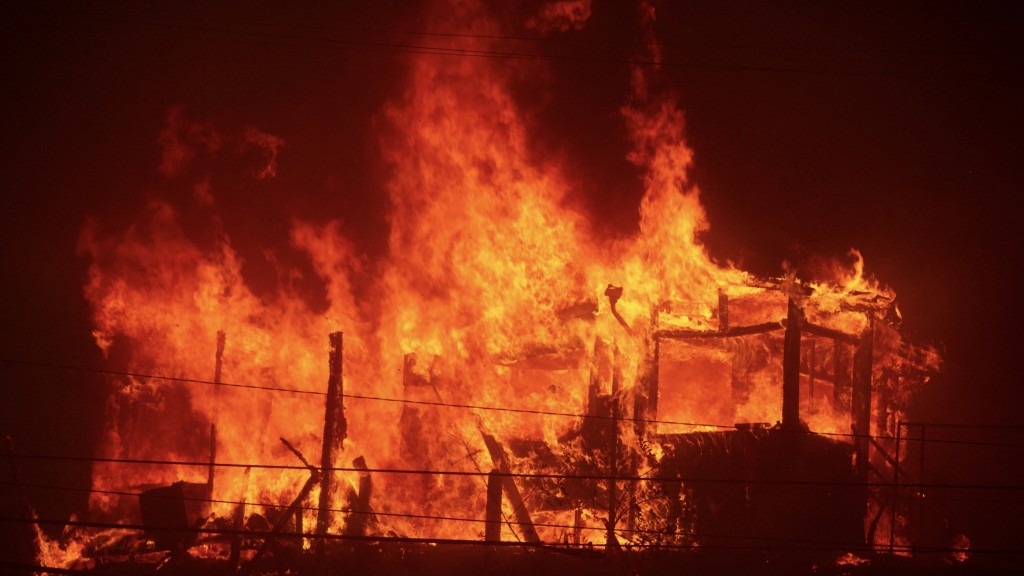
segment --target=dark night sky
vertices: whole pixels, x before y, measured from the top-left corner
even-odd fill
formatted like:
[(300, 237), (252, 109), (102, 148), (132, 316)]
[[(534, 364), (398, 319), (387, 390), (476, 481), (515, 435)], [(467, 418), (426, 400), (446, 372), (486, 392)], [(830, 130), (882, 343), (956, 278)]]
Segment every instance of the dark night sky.
[[(1022, 273), (1020, 191), (1024, 178), (1023, 8), (962, 2), (839, 2), (668, 2), (658, 14), (668, 82), (679, 92), (695, 162), (694, 177), (712, 225), (705, 242), (714, 257), (762, 274), (780, 274), (783, 260), (799, 262), (813, 255), (842, 256), (853, 246), (863, 251), (869, 272), (895, 289), (910, 334), (945, 349), (946, 369), (919, 400), (913, 419), (973, 423), (1023, 424), (1020, 369)], [(341, 217), (346, 232), (370, 260), (386, 248), (386, 203), (374, 119), (385, 102), (401, 91), (407, 56), (385, 47), (339, 41), (430, 44), (433, 38), (394, 32), (423, 30), (422, 10), (397, 1), (378, 0), (358, 9), (330, 5), (315, 9), (249, 4), (22, 2), (5, 12), (2, 57), (2, 193), (0, 237), (5, 274), (0, 286), (0, 357), (103, 368), (81, 290), (87, 264), (75, 247), (87, 216), (114, 230), (122, 229), (155, 197), (181, 205), (187, 226), (200, 239), (210, 215), (188, 205), (189, 186), (160, 176), (158, 133), (171, 106), (229, 132), (254, 127), (285, 139), (277, 180), (258, 181), (231, 167), (211, 171), (224, 228), (246, 262), (251, 284), (272, 291), (275, 274), (262, 256), (266, 248), (286, 245), (290, 218)], [(595, 228), (612, 237), (636, 230), (640, 175), (624, 158), (628, 147), (618, 114), (628, 83), (626, 59), (637, 49), (634, 9), (596, 0), (589, 28), (553, 41), (518, 41), (501, 47), (555, 56), (514, 93), (530, 119), (537, 153), (559, 155)], [(0, 430), (24, 453), (90, 454), (99, 437), (105, 392), (102, 377), (1, 364)], [(88, 469), (82, 465), (44, 466), (25, 462), (25, 478), (46, 484), (56, 475), (87, 486)], [(1019, 467), (999, 466), (1021, 455), (1001, 453), (970, 465), (987, 480), (1022, 483)], [(82, 495), (31, 493), (43, 516), (65, 517), (84, 502)], [(507, 35), (531, 34), (521, 26), (510, 25)]]

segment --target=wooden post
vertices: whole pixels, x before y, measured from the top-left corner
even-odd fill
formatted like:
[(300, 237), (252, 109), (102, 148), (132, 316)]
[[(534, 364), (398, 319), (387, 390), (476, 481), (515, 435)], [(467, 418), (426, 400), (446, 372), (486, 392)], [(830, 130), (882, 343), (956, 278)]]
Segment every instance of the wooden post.
[(815, 374), (816, 352), (816, 340), (812, 338), (809, 344), (810, 344), (808, 354), (809, 354), (808, 365), (808, 391), (809, 399), (813, 401), (815, 393)]
[(608, 493), (608, 509), (606, 550), (613, 550), (618, 548), (618, 542), (615, 533), (615, 529), (618, 522), (618, 511), (619, 499), (617, 487), (618, 463), (618, 453), (619, 419), (620, 415), (619, 404), (620, 383), (619, 348), (615, 346), (613, 355), (612, 378), (611, 412), (609, 442), (610, 461), (609, 468)]
[(217, 331), (215, 358), (214, 387), (214, 403), (211, 413), (209, 456), (209, 464), (207, 484), (209, 496), (212, 500), (218, 438), (217, 429), (217, 422), (219, 418), (219, 400), (222, 369), (222, 359), (225, 347), (226, 339), (226, 335), (224, 331)]
[(838, 414), (846, 410), (845, 399), (845, 395), (850, 386), (850, 373), (849, 354), (845, 345), (839, 339), (833, 339), (833, 411)]
[(644, 351), (638, 370), (638, 388), (634, 401), (634, 428), (638, 437), (643, 438), (647, 435), (649, 420), (656, 419), (658, 384), (658, 338), (656, 334), (658, 318), (657, 308), (652, 309), (649, 327), (643, 337)]
[(855, 444), (857, 463), (856, 469), (859, 478), (863, 481), (867, 479), (869, 468), (868, 456), (869, 446), (867, 435), (870, 435), (870, 425), (872, 394), (873, 340), (874, 317), (870, 314), (868, 325), (861, 334), (860, 341), (854, 353), (851, 410), (851, 419), (856, 433)]
[(487, 480), (487, 491), (486, 508), (485, 541), (490, 542), (501, 542), (502, 504), (502, 481), (501, 472), (496, 468), (489, 473)]
[(513, 508), (516, 521), (522, 531), (527, 542), (536, 543), (540, 541), (531, 517), (519, 490), (512, 476), (505, 452), (502, 446), (492, 435), (482, 434), (484, 440), (493, 461), (501, 473), (502, 485), (508, 497)]
[(800, 428), (799, 409), (800, 385), (800, 376), (799, 371), (802, 312), (792, 297), (788, 301), (788, 312), (784, 340), (783, 367), (783, 398), (782, 425), (785, 430), (796, 430)]
[(372, 494), (372, 478), (370, 474), (364, 456), (359, 456), (353, 460), (352, 466), (359, 470), (358, 492), (350, 505), (350, 514), (344, 530), (344, 535), (355, 536), (365, 536), (373, 514), (370, 502)]
[(717, 311), (719, 330), (721, 332), (727, 331), (729, 327), (728, 302), (728, 296), (723, 289), (719, 288), (718, 293), (718, 307)]
[[(322, 536), (326, 534), (330, 518), (329, 512), (334, 474), (333, 470), (341, 445), (347, 434), (347, 426), (344, 415), (343, 402), (343, 332), (330, 333), (329, 378), (325, 414), (320, 476), (320, 491), (316, 530), (316, 534)], [(317, 553), (322, 556), (324, 550), (325, 538), (317, 538)]]
[(578, 504), (574, 512), (573, 537), (573, 543), (578, 546), (581, 544), (582, 528), (582, 510)]
[[(656, 335), (652, 335), (653, 343), (651, 355), (650, 370), (647, 383), (647, 401), (646, 420), (658, 420), (659, 383), (660, 357), (660, 340)], [(657, 425), (655, 424), (652, 429), (657, 432)]]
[(898, 419), (896, 427), (893, 473), (893, 488), (890, 515), (890, 555), (894, 550), (896, 529), (898, 494), (900, 467), (900, 447), (903, 423)]
[[(268, 550), (272, 540), (284, 527), (292, 518), (293, 512), (300, 507), (316, 484), (320, 480), (318, 471), (313, 467), (310, 478), (305, 483), (297, 496), (288, 507), (271, 528), (270, 533), (265, 537), (263, 542), (243, 573), (243, 575), (248, 576), (258, 565), (258, 561)], [(317, 539), (322, 542), (324, 538)]]
[(237, 571), (239, 567), (241, 543), (241, 532), (244, 526), (244, 522), (246, 503), (246, 495), (248, 488), (251, 469), (247, 466), (243, 474), (242, 493), (239, 503), (234, 512), (233, 527), (229, 560), (229, 565), (233, 571)]

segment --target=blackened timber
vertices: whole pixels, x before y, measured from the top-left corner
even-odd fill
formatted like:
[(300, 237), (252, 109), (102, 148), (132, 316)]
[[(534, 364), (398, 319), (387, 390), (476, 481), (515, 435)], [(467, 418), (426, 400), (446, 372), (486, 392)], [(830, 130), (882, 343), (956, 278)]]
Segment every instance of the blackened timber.
[(651, 360), (647, 383), (647, 409), (646, 418), (653, 420), (658, 419), (658, 405), (660, 390), (659, 374), (660, 368), (660, 342), (656, 337), (653, 342), (652, 358)]
[(810, 334), (839, 341), (851, 345), (857, 345), (860, 339), (859, 337), (841, 331), (810, 323), (805, 321), (802, 326), (803, 331)]
[(344, 534), (350, 536), (365, 536), (373, 514), (370, 502), (372, 494), (372, 478), (370, 474), (364, 456), (359, 456), (353, 460), (352, 467), (359, 470), (358, 491), (350, 505), (351, 513), (345, 527)]
[(814, 339), (811, 339), (808, 354), (808, 392), (809, 398), (813, 399), (815, 395), (815, 382), (816, 344)]
[(873, 316), (869, 316), (869, 322), (861, 336), (860, 342), (855, 351), (853, 361), (853, 374), (851, 408), (851, 420), (858, 434), (855, 441), (857, 464), (857, 473), (861, 479), (867, 478), (869, 441), (866, 435), (870, 434), (873, 356), (873, 336), (874, 320)]
[(242, 493), (239, 503), (234, 512), (233, 523), (233, 528), (234, 532), (232, 536), (230, 549), (229, 564), (232, 570), (237, 571), (239, 566), (241, 546), (241, 536), (244, 523), (246, 504), (246, 494), (248, 490), (251, 468), (247, 466), (243, 474)]
[(833, 412), (840, 413), (846, 410), (845, 403), (846, 398), (845, 395), (850, 386), (850, 371), (849, 354), (844, 344), (839, 341), (833, 341)]
[[(321, 460), (320, 491), (316, 530), (317, 536), (326, 534), (329, 523), (329, 512), (334, 472), (333, 468), (341, 445), (347, 434), (347, 428), (343, 408), (343, 364), (343, 336), (341, 332), (330, 333), (329, 377), (325, 413), (323, 443)], [(317, 540), (317, 551), (322, 555), (325, 539), (321, 538)]]
[(783, 366), (783, 398), (782, 425), (784, 429), (794, 430), (800, 428), (799, 413), (800, 381), (799, 365), (800, 361), (800, 333), (802, 321), (802, 311), (791, 297), (788, 301), (788, 313), (784, 341)]
[[(297, 496), (275, 523), (271, 530), (271, 534), (267, 536), (248, 565), (249, 568), (256, 566), (258, 561), (265, 553), (276, 534), (282, 531), (286, 524), (293, 520), (293, 513), (300, 508), (312, 489), (320, 480), (320, 476), (319, 471), (315, 468), (310, 468), (311, 474)], [(246, 570), (242, 574), (249, 574), (251, 570)], [(320, 539), (321, 542), (326, 539)]]
[(537, 533), (528, 510), (512, 475), (504, 448), (492, 435), (484, 433), (483, 438), (494, 463), (502, 474), (502, 484), (513, 508), (516, 521), (523, 533), (527, 542), (538, 543), (540, 539)]
[[(258, 560), (262, 557), (269, 547), (272, 540), (288, 523), (301, 516), (303, 504), (315, 485), (321, 480), (320, 470), (308, 462), (301, 452), (283, 437), (279, 440), (309, 469), (310, 475), (297, 496), (277, 520), (243, 573), (247, 575), (252, 571)], [(301, 533), (300, 528), (300, 522), (296, 520), (297, 533)]]
[(615, 529), (618, 522), (618, 513), (619, 501), (617, 481), (618, 471), (618, 452), (620, 388), (620, 382), (621, 376), (619, 363), (620, 357), (618, 346), (614, 346), (613, 360), (612, 397), (609, 442), (609, 460), (610, 464), (608, 484), (608, 510), (606, 543), (608, 551), (618, 548), (618, 543), (615, 533)]
[[(219, 402), (220, 386), (215, 386), (213, 407), (210, 428), (209, 464), (207, 484), (211, 499), (213, 494), (214, 473), (216, 464), (216, 458), (218, 438), (217, 429), (217, 422), (219, 418)], [(214, 383), (218, 385), (221, 383), (222, 371), (222, 359), (226, 342), (226, 335), (224, 331), (217, 331), (215, 359)]]
[(718, 296), (718, 306), (717, 311), (719, 331), (727, 331), (729, 327), (728, 302), (728, 295), (719, 287)]
[(783, 328), (783, 321), (775, 321), (755, 325), (735, 327), (730, 327), (725, 330), (703, 330), (681, 329), (660, 330), (655, 333), (655, 338), (662, 339), (682, 339), (734, 337), (771, 332)]
[(648, 421), (657, 419), (657, 404), (659, 369), (659, 349), (660, 345), (658, 339), (652, 337), (657, 325), (657, 310), (652, 310), (649, 328), (644, 334), (643, 343), (644, 352), (638, 370), (639, 389), (634, 399), (634, 425), (637, 436), (643, 438), (646, 433), (646, 425)]
[(215, 368), (214, 381), (220, 383), (222, 372), (222, 360), (226, 342), (226, 333), (222, 330), (217, 332), (215, 359)]
[(486, 508), (485, 541), (490, 542), (499, 542), (501, 539), (501, 531), (502, 513), (501, 509), (502, 499), (502, 479), (500, 470), (495, 467), (489, 474), (487, 478), (487, 489)]

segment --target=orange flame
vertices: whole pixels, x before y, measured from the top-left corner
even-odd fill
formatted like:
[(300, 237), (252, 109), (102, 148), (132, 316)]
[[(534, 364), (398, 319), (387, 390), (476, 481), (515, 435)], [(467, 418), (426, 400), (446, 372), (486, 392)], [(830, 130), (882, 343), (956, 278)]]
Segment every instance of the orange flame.
[[(644, 171), (638, 235), (612, 244), (592, 236), (585, 215), (568, 205), (572, 190), (559, 167), (530, 153), (530, 134), (509, 88), (509, 66), (487, 58), (414, 57), (403, 96), (385, 106), (379, 119), (382, 152), (393, 171), (386, 188), (391, 203), (388, 257), (373, 267), (363, 266), (354, 244), (342, 235), (339, 223), (293, 222), (290, 241), (309, 260), (324, 286), (326, 308), (314, 307), (293, 291), (258, 297), (241, 272), (243, 263), (226, 236), (207, 249), (188, 239), (174, 206), (155, 201), (128, 230), (109, 235), (94, 221), (83, 231), (80, 250), (92, 261), (84, 293), (92, 307), (97, 345), (127, 372), (209, 381), (217, 331), (227, 332), (222, 381), (322, 393), (327, 379), (326, 334), (345, 331), (344, 390), (350, 395), (576, 414), (588, 411), (588, 385), (599, 342), (612, 344), (618, 355), (618, 386), (638, 395), (649, 345), (656, 329), (716, 330), (719, 294), (729, 297), (735, 326), (783, 320), (787, 297), (798, 292), (794, 278), (774, 285), (712, 260), (699, 240), (709, 224), (688, 173), (693, 157), (683, 137), (683, 117), (674, 97), (657, 90), (657, 76), (639, 65), (633, 71), (633, 92), (621, 112), (633, 146), (628, 159)], [(128, 376), (115, 379), (102, 457), (203, 462), (206, 457), (210, 422), (217, 424), (217, 460), (225, 463), (298, 464), (277, 438), (285, 437), (315, 464), (321, 446), (324, 396), (233, 388)], [(582, 457), (579, 446), (564, 442), (579, 419), (497, 411), (460, 409), (346, 398), (347, 433), (341, 467), (362, 454), (371, 467), (486, 472), (494, 467), (483, 434), (507, 444), (520, 438), (541, 441), (556, 457)], [(663, 345), (660, 419), (703, 424), (777, 421), (781, 410), (781, 360), (760, 342), (735, 338), (719, 349), (676, 343)], [(484, 525), (387, 516), (391, 513), (482, 518), (486, 494), (482, 478), (439, 475), (375, 474), (374, 505), (378, 534), (479, 538)], [(859, 253), (854, 267), (799, 294), (810, 322), (857, 335), (865, 328), (864, 314), (846, 309), (851, 299), (894, 296), (866, 278)], [(279, 503), (291, 501), (309, 475), (304, 470), (216, 469), (213, 514), (228, 518), (236, 501)], [(179, 480), (205, 482), (205, 467), (96, 464), (93, 488), (134, 491)], [(483, 36), (502, 32), (477, 4), (469, 1), (435, 23), (446, 30), (472, 22), (469, 32)], [(848, 432), (848, 415), (834, 413), (822, 395), (805, 400), (802, 412), (814, 431)], [(131, 519), (137, 512), (131, 499), (96, 494), (91, 503), (93, 516)], [(160, 170), (169, 171), (188, 158), (168, 129), (162, 137), (172, 150)], [(251, 129), (267, 147), (267, 176), (272, 175), (281, 139)], [(359, 480), (346, 473), (331, 507), (344, 509)], [(572, 524), (572, 509), (541, 511), (537, 523)], [(739, 369), (748, 389), (744, 397), (732, 397), (730, 380)], [(898, 333), (875, 354), (897, 362)], [(614, 305), (603, 295), (609, 283), (624, 287), (622, 298)], [(353, 285), (371, 285), (372, 302), (357, 302)], [(514, 469), (541, 469), (528, 458), (509, 455)], [(604, 512), (586, 507), (582, 517), (597, 527)], [(542, 539), (557, 540), (564, 529), (540, 528)], [(603, 543), (604, 530), (587, 529), (585, 538)], [(345, 526), (346, 514), (333, 516), (332, 531)], [(603, 394), (612, 392), (611, 378), (600, 377)], [(650, 31), (655, 11), (647, 7), (644, 22)], [(660, 59), (656, 46), (650, 43), (647, 58)], [(689, 381), (685, 392), (668, 384)], [(306, 511), (306, 526), (313, 526), (314, 512)]]

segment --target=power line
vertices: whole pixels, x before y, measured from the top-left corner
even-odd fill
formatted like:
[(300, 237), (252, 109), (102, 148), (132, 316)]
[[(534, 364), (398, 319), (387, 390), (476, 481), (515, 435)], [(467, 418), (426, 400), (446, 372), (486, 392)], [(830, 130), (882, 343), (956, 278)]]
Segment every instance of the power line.
[[(420, 519), (486, 524), (490, 522), (486, 519), (393, 512), (384, 512), (375, 510), (363, 511), (348, 509), (327, 508), (327, 512)], [(56, 490), (61, 491), (82, 492), (133, 497), (139, 497), (140, 493), (111, 490), (107, 490), (9, 482), (0, 482), (0, 485), (17, 486), (27, 488)], [(532, 521), (528, 523), (510, 519), (507, 523), (519, 525), (530, 524), (537, 527), (587, 530), (604, 532), (607, 526), (575, 525)], [(191, 497), (185, 496), (180, 497), (167, 495), (147, 495), (147, 498), (157, 498), (171, 500), (181, 500), (193, 502), (220, 503), (238, 505), (238, 501)], [(627, 534), (666, 534), (665, 530), (616, 528), (616, 532)], [(290, 505), (246, 501), (245, 506), (287, 509)], [(745, 536), (715, 535), (704, 534), (703, 537), (750, 539)], [(317, 512), (320, 508), (313, 506), (295, 506), (299, 510)], [(679, 531), (672, 534), (676, 536), (697, 536), (698, 533)]]
[[(15, 570), (35, 574), (43, 573), (47, 574), (68, 575), (79, 576), (86, 572), (82, 570), (74, 570), (65, 568), (51, 567), (39, 565), (15, 563), (11, 562), (0, 562), (0, 568), (7, 570)], [(89, 569), (87, 573), (90, 576), (119, 576), (113, 573), (93, 570)]]
[[(487, 519), (395, 512), (386, 512), (378, 510), (363, 511), (346, 508), (326, 508), (327, 512), (415, 519), (487, 524)], [(6, 482), (0, 481), (0, 485), (13, 486), (26, 488), (133, 497), (139, 497), (141, 493), (121, 491), (28, 483)], [(616, 528), (616, 532), (623, 534), (655, 534), (663, 536), (710, 538), (753, 539), (764, 539), (759, 537), (700, 533), (680, 530), (668, 533), (664, 529)], [(146, 497), (170, 500), (179, 500), (217, 504), (240, 505), (239, 501), (183, 496), (157, 495), (151, 494)], [(532, 525), (536, 527), (581, 530), (602, 532), (606, 530), (606, 526), (577, 525), (533, 521)], [(987, 500), (959, 498), (932, 494), (931, 498), (961, 501), (1004, 504), (1024, 503), (1024, 501)], [(289, 505), (264, 502), (245, 501), (245, 506), (281, 509), (288, 509)], [(320, 508), (313, 506), (295, 506), (302, 511), (317, 512)], [(522, 525), (527, 523), (508, 518), (507, 523)]]
[[(589, 474), (561, 474), (541, 472), (492, 472), (449, 470), (380, 468), (323, 467), (318, 469), (343, 472), (415, 475), (438, 475), (462, 477), (476, 477), (493, 475), (512, 478), (562, 480), (663, 482), (679, 482), (685, 484), (729, 484), (752, 485), (827, 486), (858, 488), (869, 487), (892, 489), (892, 482), (855, 482), (835, 480), (810, 480), (731, 478)], [(26, 460), (73, 461), (140, 465), (239, 468), (308, 471), (304, 465), (191, 461), (117, 458), (30, 454), (15, 454), (8, 457)], [(1024, 485), (913, 483), (899, 483), (899, 488), (957, 489), (962, 490), (996, 490), (1007, 491), (1024, 490)]]
[[(634, 58), (617, 58), (583, 55), (547, 54), (452, 47), (424, 44), (379, 41), (337, 37), (320, 37), (303, 34), (247, 30), (221, 25), (190, 23), (157, 17), (77, 12), (75, 16), (84, 19), (117, 24), (129, 24), (250, 37), (274, 41), (294, 41), (319, 44), (344, 49), (379, 50), (401, 53), (515, 60), (609, 64), (616, 64), (660, 68), (682, 68), (764, 73), (776, 73), (823, 76), (839, 76), (939, 80), (1004, 80), (1000, 76), (921, 74), (843, 70), (810, 69), (794, 67), (714, 64), (703, 62), (667, 62)], [(408, 34), (423, 36), (444, 36), (450, 33), (425, 33)], [(488, 35), (476, 35), (485, 39)], [(508, 35), (505, 39), (517, 39)], [(468, 38), (474, 35), (461, 35)]]
[[(1020, 49), (1010, 48), (995, 48), (968, 50), (953, 50), (834, 47), (826, 46), (783, 46), (739, 44), (718, 44), (665, 41), (648, 41), (639, 39), (619, 40), (571, 35), (543, 36), (516, 34), (478, 33), (381, 28), (290, 24), (289, 28), (322, 33), (352, 33), (440, 38), (529, 42), (548, 44), (572, 44), (637, 47), (674, 47), (764, 51), (828, 53), (913, 54), (938, 55), (971, 55), (975, 54), (990, 55), (998, 53), (1018, 53)], [(250, 28), (282, 28), (281, 22), (270, 23), (229, 19), (204, 19), (179, 16), (173, 19), (161, 18), (170, 21), (176, 20), (200, 24), (213, 24), (223, 26), (242, 26)], [(152, 18), (141, 14), (119, 14), (91, 12), (90, 15), (107, 17)]]
[[(478, 410), (580, 419), (616, 420), (622, 422), (710, 428), (729, 430), (736, 429), (736, 425), (705, 423), (629, 417), (616, 417), (600, 414), (583, 414), (545, 410), (502, 407), (463, 403), (448, 403), (437, 401), (404, 399), (362, 394), (342, 393), (343, 398), (425, 406)], [(146, 379), (163, 380), (175, 382), (308, 395), (326, 396), (326, 392), (291, 388), (215, 381), (135, 372), (72, 366), (56, 363), (19, 360), (0, 358), (0, 362), (9, 364)], [(920, 442), (1008, 448), (1024, 448), (1024, 444), (932, 438), (919, 438), (903, 437), (901, 441), (916, 443)], [(846, 438), (863, 438), (892, 441), (895, 437), (863, 434), (806, 430), (779, 430), (791, 434), (797, 433)], [(1007, 426), (1007, 428), (1024, 428), (1020, 427)]]
[[(490, 541), (463, 539), (387, 536), (362, 536), (325, 533), (253, 531), (222, 528), (194, 528), (175, 526), (157, 526), (125, 523), (7, 517), (0, 517), (0, 522), (92, 528), (130, 530), (156, 530), (160, 531), (217, 535), (236, 535), (260, 538), (304, 538), (377, 543), (387, 543), (469, 545), (503, 547), (527, 547), (556, 550), (565, 549), (564, 545), (540, 542), (516, 541)], [(663, 543), (630, 543), (631, 548), (644, 549), (716, 549), (735, 550), (739, 549), (785, 551), (872, 551), (875, 545), (859, 542), (822, 541), (765, 537), (744, 537), (737, 538), (754, 540), (762, 544), (734, 545), (715, 543), (673, 544)], [(972, 549), (951, 547), (896, 545), (895, 550), (928, 553), (968, 552), (974, 554), (1022, 554), (1024, 549)], [(706, 538), (729, 538), (732, 536), (717, 536), (707, 535)], [(779, 546), (778, 543), (791, 543), (795, 546)]]

